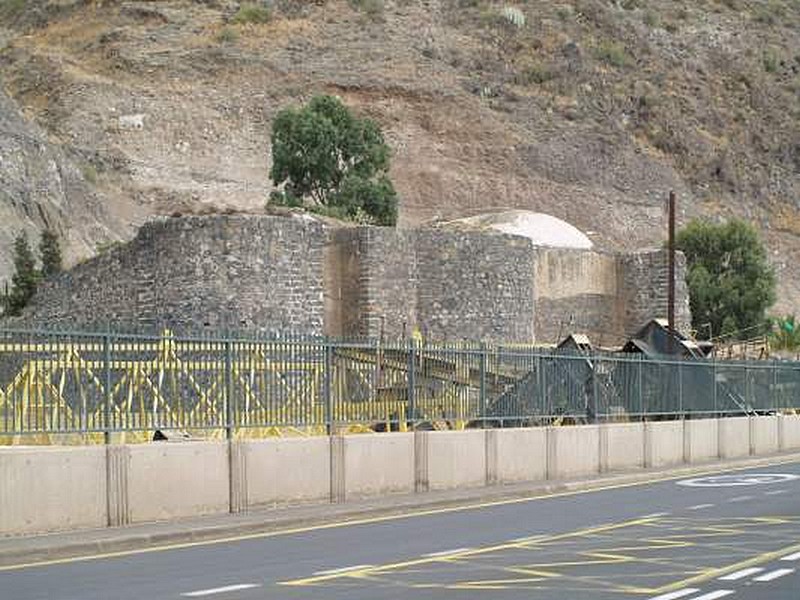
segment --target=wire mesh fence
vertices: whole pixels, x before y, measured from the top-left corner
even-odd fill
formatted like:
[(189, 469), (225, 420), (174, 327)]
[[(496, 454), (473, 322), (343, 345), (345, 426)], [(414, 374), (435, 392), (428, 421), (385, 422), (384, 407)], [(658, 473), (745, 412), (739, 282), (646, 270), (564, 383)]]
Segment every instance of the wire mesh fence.
[(111, 434), (116, 432), (215, 431), (231, 435), (261, 435), (292, 427), (307, 433), (325, 433), (349, 427), (376, 430), (528, 425), (550, 423), (765, 413), (800, 409), (800, 363), (771, 361), (657, 360), (634, 354), (590, 352), (571, 354), (541, 348), (458, 344), (421, 344), (410, 341), (344, 340), (304, 336), (178, 336), (167, 330), (158, 335), (66, 332), (0, 329), (0, 437), (40, 434)]

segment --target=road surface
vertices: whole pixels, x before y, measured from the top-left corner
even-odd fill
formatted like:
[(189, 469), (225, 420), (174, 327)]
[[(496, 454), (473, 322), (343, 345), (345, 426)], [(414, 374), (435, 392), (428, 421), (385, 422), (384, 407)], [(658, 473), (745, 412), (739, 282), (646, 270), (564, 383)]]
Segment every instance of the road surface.
[(718, 474), (697, 479), (668, 480), (590, 491), (437, 510), (266, 534), (256, 538), (71, 560), (36, 566), (0, 568), (0, 598), (12, 600), (151, 600), (195, 598), (222, 600), (300, 599), (305, 600), (453, 599), (598, 600), (623, 599), (656, 600), (798, 600), (800, 593), (800, 462)]

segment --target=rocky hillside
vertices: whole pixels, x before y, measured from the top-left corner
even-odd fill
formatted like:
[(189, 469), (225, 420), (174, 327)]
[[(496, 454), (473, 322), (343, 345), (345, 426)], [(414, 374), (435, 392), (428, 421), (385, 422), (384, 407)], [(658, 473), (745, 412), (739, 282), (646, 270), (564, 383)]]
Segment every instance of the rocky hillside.
[(8, 98), (0, 97), (0, 245), (0, 277), (8, 272), (8, 241), (19, 227), (56, 226), (68, 242), (73, 260), (93, 251), (97, 243), (128, 236), (147, 215), (231, 208), (258, 210), (269, 192), (269, 123), (278, 109), (319, 92), (336, 93), (360, 113), (380, 121), (394, 150), (393, 177), (401, 197), (401, 224), (451, 218), (499, 209), (524, 208), (552, 214), (580, 226), (602, 248), (636, 247), (659, 244), (665, 227), (663, 203), (670, 187), (679, 193), (682, 217), (740, 215), (758, 223), (770, 247), (780, 280), (778, 312), (798, 308), (800, 297), (800, 4), (795, 0), (537, 0), (504, 3), (481, 0), (271, 0), (269, 23), (243, 22), (240, 3), (223, 1), (0, 0), (0, 76)]

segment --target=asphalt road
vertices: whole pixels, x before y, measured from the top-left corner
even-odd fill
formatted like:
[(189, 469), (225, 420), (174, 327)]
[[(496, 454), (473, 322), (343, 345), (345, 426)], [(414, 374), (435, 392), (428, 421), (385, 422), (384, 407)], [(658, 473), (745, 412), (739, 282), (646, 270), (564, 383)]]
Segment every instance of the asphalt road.
[(267, 535), (259, 538), (36, 566), (0, 569), (0, 598), (12, 600), (150, 600), (192, 598), (219, 600), (301, 599), (306, 600), (444, 599), (607, 600), (611, 599), (674, 600), (797, 600), (800, 596), (800, 462), (734, 472), (696, 481), (676, 480), (483, 505), (453, 510), (425, 511), (400, 517), (370, 519), (360, 523)]

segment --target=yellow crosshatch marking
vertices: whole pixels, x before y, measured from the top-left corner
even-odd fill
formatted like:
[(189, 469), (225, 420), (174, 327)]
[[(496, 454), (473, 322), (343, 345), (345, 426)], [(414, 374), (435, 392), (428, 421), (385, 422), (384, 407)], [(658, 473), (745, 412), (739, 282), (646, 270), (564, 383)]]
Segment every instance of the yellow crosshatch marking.
[(565, 599), (590, 592), (638, 595), (658, 595), (702, 582), (800, 550), (800, 516), (762, 516), (749, 518), (694, 519), (663, 517), (644, 518), (551, 536), (539, 536), (437, 556), (426, 556), (395, 563), (357, 568), (343, 572), (333, 572), (279, 583), (286, 586), (337, 586), (341, 587), (388, 586), (395, 588), (459, 590), (546, 590), (550, 593), (563, 592)]

